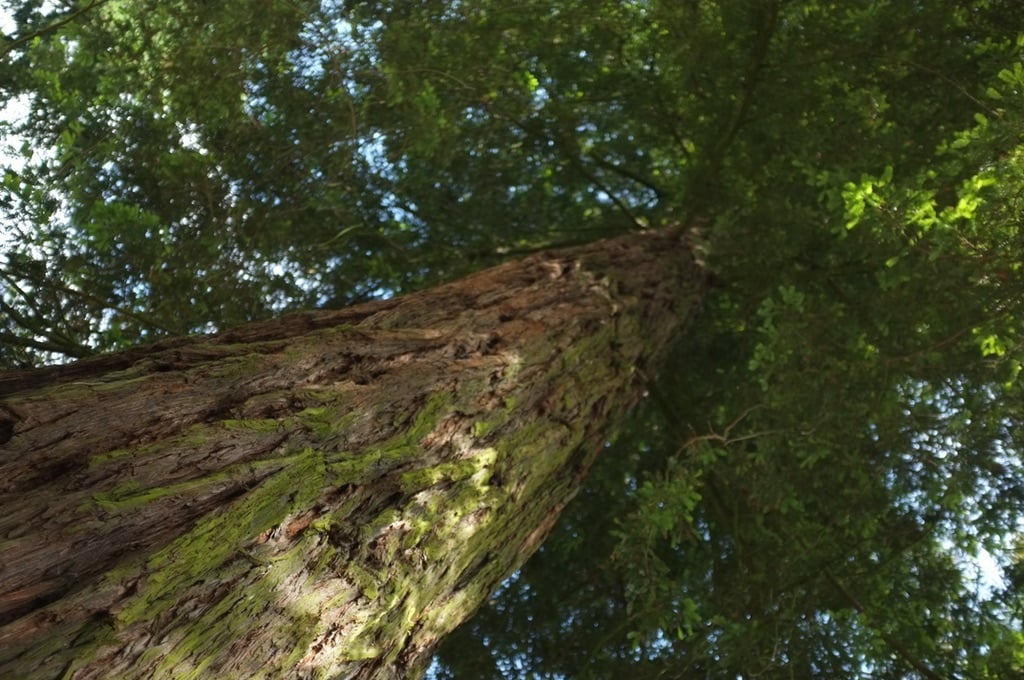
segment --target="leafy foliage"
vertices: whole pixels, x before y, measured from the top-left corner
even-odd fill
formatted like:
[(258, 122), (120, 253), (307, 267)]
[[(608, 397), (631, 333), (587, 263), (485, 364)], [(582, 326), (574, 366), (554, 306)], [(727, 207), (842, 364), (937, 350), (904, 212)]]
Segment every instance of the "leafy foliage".
[[(1024, 509), (1021, 396), (1022, 196), (1024, 192), (1024, 11), (1017, 2), (606, 2), (318, 2), (267, 0), (218, 5), (190, 1), (96, 0), (53, 8), (36, 2), (9, 2), (16, 22), (0, 77), (4, 99), (27, 102), (30, 112), (5, 130), (15, 143), (2, 186), (6, 236), (0, 279), (0, 361), (12, 367), (118, 347), (166, 334), (212, 329), (296, 307), (336, 305), (429, 285), (528, 250), (672, 223), (693, 228), (716, 283), (702, 314), (542, 551), (440, 652), (438, 674), (453, 677), (850, 677), (1012, 677), (1024, 671), (1019, 585), (1024, 579), (1018, 536)], [(1004, 573), (1002, 581), (976, 572), (982, 548)]]

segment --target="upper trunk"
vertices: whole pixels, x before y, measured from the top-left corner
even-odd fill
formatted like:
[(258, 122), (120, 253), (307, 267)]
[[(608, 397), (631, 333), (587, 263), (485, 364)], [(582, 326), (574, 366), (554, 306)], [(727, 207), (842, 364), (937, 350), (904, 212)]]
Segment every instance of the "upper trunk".
[(668, 231), (647, 233), (529, 257), (420, 294), (343, 310), (303, 313), (210, 336), (175, 340), (65, 366), (0, 377), (0, 391), (12, 392), (0, 409), (0, 677), (398, 678), (421, 673), (434, 646), (539, 546), (623, 412), (640, 396), (644, 379), (703, 293), (702, 276), (682, 239)]

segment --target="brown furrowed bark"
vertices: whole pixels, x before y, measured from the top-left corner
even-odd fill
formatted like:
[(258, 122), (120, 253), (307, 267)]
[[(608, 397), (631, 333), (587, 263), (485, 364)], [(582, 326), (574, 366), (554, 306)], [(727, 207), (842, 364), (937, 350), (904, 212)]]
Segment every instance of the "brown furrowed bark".
[(652, 232), (529, 257), (423, 293), (339, 311), (308, 312), (215, 335), (176, 340), (60, 367), (0, 377), (0, 527), (0, 677), (23, 678), (404, 678), (421, 674), (435, 645), (540, 545), (620, 417), (640, 395), (643, 382), (703, 295), (703, 278), (683, 239), (668, 232)]

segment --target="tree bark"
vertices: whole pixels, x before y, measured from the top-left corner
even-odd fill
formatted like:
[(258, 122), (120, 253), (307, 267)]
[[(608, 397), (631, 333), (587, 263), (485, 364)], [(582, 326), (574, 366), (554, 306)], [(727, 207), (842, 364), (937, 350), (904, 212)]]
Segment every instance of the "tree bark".
[(0, 376), (0, 505), (0, 678), (408, 678), (422, 673), (438, 640), (463, 620), (540, 545), (621, 416), (641, 396), (643, 382), (703, 296), (704, 279), (683, 237), (663, 231), (637, 234), (509, 263), (422, 293), (342, 310), (302, 313), (213, 335), (174, 340), (64, 366)]

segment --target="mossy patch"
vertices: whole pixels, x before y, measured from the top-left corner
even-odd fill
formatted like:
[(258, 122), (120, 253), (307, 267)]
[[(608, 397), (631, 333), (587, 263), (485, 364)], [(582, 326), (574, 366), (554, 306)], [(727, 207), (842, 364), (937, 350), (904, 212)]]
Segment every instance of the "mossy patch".
[[(263, 463), (278, 466), (278, 470), (268, 475), (261, 483), (227, 506), (203, 518), (188, 532), (151, 557), (143, 568), (146, 578), (145, 584), (129, 604), (116, 617), (125, 624), (152, 618), (173, 605), (177, 597), (195, 582), (217, 577), (218, 571), (241, 546), (262, 532), (282, 522), (293, 509), (308, 507), (321, 492), (324, 485), (324, 468), (320, 454), (308, 449), (293, 456)], [(115, 584), (128, 574), (113, 572), (107, 577)]]

